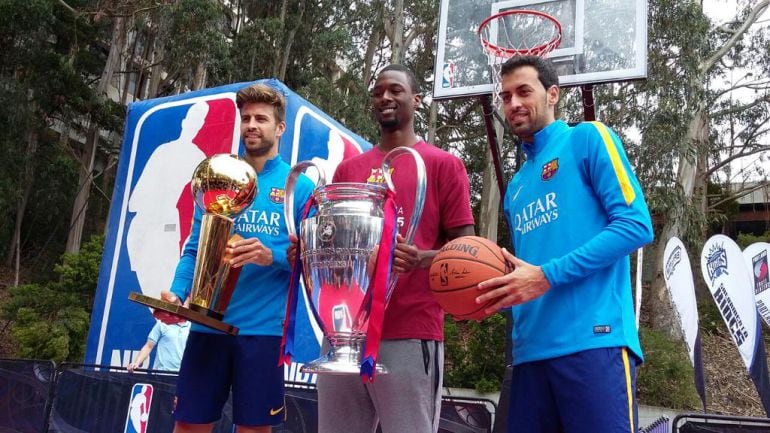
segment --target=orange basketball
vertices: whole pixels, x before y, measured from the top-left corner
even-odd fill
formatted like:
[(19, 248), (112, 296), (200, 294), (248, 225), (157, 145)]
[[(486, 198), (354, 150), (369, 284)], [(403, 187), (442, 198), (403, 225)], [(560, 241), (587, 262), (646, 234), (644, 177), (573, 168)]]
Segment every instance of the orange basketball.
[(475, 236), (465, 236), (453, 240), (443, 246), (433, 259), (429, 273), (429, 282), (431, 291), (444, 310), (458, 319), (480, 319), (484, 317), (484, 310), (496, 302), (492, 299), (484, 304), (476, 304), (475, 299), (484, 292), (477, 290), (477, 284), (492, 278), (501, 276), (506, 273), (506, 263), (500, 247), (490, 240)]

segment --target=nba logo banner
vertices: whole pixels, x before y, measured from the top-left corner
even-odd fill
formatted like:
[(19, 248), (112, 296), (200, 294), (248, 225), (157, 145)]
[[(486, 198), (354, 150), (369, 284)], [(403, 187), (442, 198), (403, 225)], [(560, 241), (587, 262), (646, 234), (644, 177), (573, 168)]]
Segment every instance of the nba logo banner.
[[(170, 287), (183, 246), (190, 232), (194, 208), (189, 184), (194, 169), (205, 158), (217, 153), (241, 153), (240, 118), (235, 99), (238, 90), (253, 83), (240, 83), (168, 97), (138, 102), (129, 105), (116, 179), (86, 353), (85, 363), (126, 367), (138, 355), (154, 322), (148, 308), (127, 300), (131, 290), (155, 297)], [(329, 182), (339, 161), (371, 148), (370, 144), (350, 131), (276, 80), (259, 80), (279, 90), (286, 96), (286, 128), (279, 145), (279, 152), (284, 161), (292, 165), (301, 160), (312, 160), (321, 166)], [(316, 359), (320, 349), (321, 332), (305, 311), (297, 317), (298, 347), (303, 349), (295, 356), (298, 361)], [(276, 187), (269, 195), (276, 204), (284, 201), (284, 190)], [(287, 377), (291, 380), (307, 381), (308, 377)], [(307, 175), (316, 177), (313, 169)]]
[(138, 383), (133, 386), (131, 393), (131, 397), (129, 402), (124, 433), (149, 433), (148, 426), (153, 393), (153, 389), (152, 385)]
[(450, 88), (454, 87), (455, 82), (456, 64), (453, 62), (448, 62), (444, 64), (442, 72), (442, 88)]
[(770, 244), (763, 242), (758, 242), (748, 246), (743, 252), (747, 267), (751, 270), (756, 307), (760, 316), (769, 327), (770, 325), (770, 267), (768, 263), (768, 259), (770, 248)]

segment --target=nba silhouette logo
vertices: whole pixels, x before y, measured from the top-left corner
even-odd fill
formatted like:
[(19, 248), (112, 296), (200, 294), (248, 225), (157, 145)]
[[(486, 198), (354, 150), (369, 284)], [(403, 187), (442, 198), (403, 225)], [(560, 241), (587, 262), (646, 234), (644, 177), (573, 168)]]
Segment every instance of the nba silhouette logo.
[[(342, 129), (328, 118), (304, 105), (299, 107), (295, 116), (291, 150), (291, 159), (293, 163), (304, 160), (311, 160), (324, 172), (326, 180), (330, 182), (338, 164), (343, 160), (362, 153), (361, 145), (352, 136)], [(305, 174), (315, 182), (317, 178), (316, 170), (308, 170)]]
[(454, 62), (448, 62), (444, 64), (442, 74), (442, 88), (451, 88), (454, 86), (455, 78), (456, 66)]
[(343, 332), (351, 330), (352, 322), (348, 308), (345, 304), (340, 304), (334, 306), (332, 310), (333, 322), (334, 331)]
[(159, 104), (148, 111), (136, 125), (134, 135), (133, 171), (126, 182), (131, 185), (127, 211), (130, 218), (126, 235), (126, 250), (131, 270), (135, 273), (139, 288), (147, 295), (157, 297), (170, 286), (184, 244), (191, 230), (194, 208), (189, 186), (192, 174), (199, 163), (209, 156), (219, 153), (237, 153), (240, 140), (238, 114), (233, 93), (218, 94)]
[(449, 284), (448, 277), (448, 263), (442, 263), (440, 266), (440, 284), (441, 286), (445, 286)]
[(148, 426), (153, 390), (152, 385), (138, 383), (133, 386), (130, 399), (124, 433), (148, 433)]

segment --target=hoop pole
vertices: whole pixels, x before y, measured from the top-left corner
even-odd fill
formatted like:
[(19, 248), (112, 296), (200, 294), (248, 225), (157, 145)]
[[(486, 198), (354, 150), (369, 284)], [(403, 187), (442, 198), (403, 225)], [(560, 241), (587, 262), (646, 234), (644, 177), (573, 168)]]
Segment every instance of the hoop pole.
[(596, 119), (593, 92), (593, 85), (588, 84), (580, 87), (581, 91), (584, 114), (584, 121), (595, 121)]
[(482, 95), (478, 98), (480, 99), (487, 137), (491, 152), (498, 186), (501, 198), (505, 197), (505, 180), (500, 155), (497, 137), (494, 127), (492, 114), (494, 109), (489, 95)]
[[(501, 161), (497, 137), (494, 127), (493, 120), (493, 107), (490, 95), (481, 95), (479, 98), (482, 108), (485, 127), (494, 165), (495, 173), (500, 194), (501, 206), (505, 197), (505, 185), (503, 169)], [(506, 338), (505, 353), (505, 360), (506, 366), (511, 365), (513, 361), (512, 356), (512, 342), (510, 338)], [(503, 312), (506, 320), (506, 335), (510, 336), (513, 326), (512, 310), (508, 309)], [(512, 236), (511, 228), (509, 224), (508, 229)], [(508, 224), (507, 217), (502, 219)], [(506, 393), (505, 388), (501, 392)]]

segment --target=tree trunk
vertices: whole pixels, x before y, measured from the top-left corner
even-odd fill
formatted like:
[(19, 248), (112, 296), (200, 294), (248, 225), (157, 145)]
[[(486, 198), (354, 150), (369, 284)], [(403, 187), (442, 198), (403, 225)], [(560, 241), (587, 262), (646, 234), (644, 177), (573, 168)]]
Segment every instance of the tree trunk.
[(114, 73), (121, 61), (121, 55), (125, 44), (126, 32), (126, 18), (117, 16), (113, 18), (113, 29), (108, 57), (97, 87), (97, 95), (102, 96), (106, 93), (107, 87), (111, 81)]
[[(681, 186), (682, 190), (683, 205), (668, 212), (664, 226), (654, 243), (654, 274), (649, 305), (651, 328), (667, 333), (673, 338), (677, 338), (678, 326), (669, 299), (663, 274), (663, 260), (665, 247), (668, 240), (675, 236), (680, 237), (687, 232), (689, 221), (686, 220), (686, 214), (681, 210), (691, 206), (698, 206), (701, 210), (706, 198), (702, 182), (696, 189), (700, 174), (708, 168), (698, 166), (705, 163), (708, 153), (708, 134), (709, 128), (707, 115), (702, 102), (689, 123), (685, 142), (688, 146), (680, 151), (680, 164), (676, 183)], [(695, 266), (699, 266), (699, 259), (700, 251), (690, 251), (691, 263)], [(693, 272), (694, 277), (698, 273)]]
[(393, 29), (391, 43), (391, 53), (390, 64), (402, 64), (404, 60), (404, 0), (395, 0), (394, 4), (393, 25)]
[[(497, 242), (499, 212), (501, 201), (501, 196), (497, 181), (491, 149), (487, 145), (485, 155), (485, 160), (482, 185), (481, 208), (479, 214), (479, 236), (492, 240), (493, 242)], [(503, 133), (503, 126), (499, 122), (495, 122), (495, 132), (498, 142), (502, 141)]]
[[(128, 91), (132, 73), (134, 59), (136, 58), (136, 53), (139, 37), (138, 32), (134, 28), (134, 37), (131, 45), (131, 49), (130, 53), (126, 52), (122, 52), (121, 58), (125, 60), (122, 62), (124, 73), (124, 84), (120, 102), (122, 106), (126, 106), (128, 102), (127, 98), (129, 93)], [(131, 18), (126, 27), (126, 31), (134, 26), (133, 18)]]
[(437, 128), (437, 109), (438, 105), (436, 100), (432, 100), (431, 103), (429, 113), (428, 126), (427, 143), (435, 143), (435, 140)]
[[(280, 67), (277, 76), (280, 81), (284, 81), (293, 44), (297, 30), (297, 26), (293, 26), (290, 30), (287, 36), (286, 44), (281, 57)], [(299, 5), (299, 15), (297, 21), (299, 26), (302, 26), (302, 21), (305, 9), (305, 0), (300, 0)]]
[(163, 68), (163, 59), (165, 52), (165, 42), (160, 33), (159, 29), (155, 29), (158, 34), (153, 40), (153, 43), (150, 60), (151, 67), (149, 73), (149, 82), (145, 96), (148, 99), (153, 98), (158, 96), (160, 85), (162, 80)]
[[(280, 73), (284, 58), (286, 57), (286, 53), (282, 43), (282, 36), (287, 33), (286, 30), (287, 26), (286, 21), (289, 0), (283, 0), (281, 3), (281, 7), (279, 17), (280, 26), (282, 31), (279, 35), (276, 35), (276, 41), (274, 45), (275, 49), (273, 61), (272, 76), (277, 78), (282, 81), (284, 79), (280, 77)], [(287, 38), (287, 45), (288, 43), (288, 36)]]
[(381, 13), (382, 9), (381, 7), (372, 7), (375, 12), (375, 17), (373, 17), (373, 28), (370, 36), (368, 40), (366, 50), (364, 56), (364, 61), (362, 77), (364, 85), (368, 88), (369, 85), (372, 79), (373, 72), (373, 59), (379, 45), (380, 45), (383, 36), (382, 29), (379, 24), (382, 19)]
[(206, 84), (207, 72), (205, 64), (202, 60), (196, 67), (193, 86), (193, 90), (199, 90), (205, 88)]
[(33, 184), (35, 170), (34, 162), (38, 144), (38, 135), (33, 126), (27, 134), (27, 139), (23, 170), (20, 177), (21, 194), (19, 195), (17, 204), (13, 235), (8, 249), (8, 253), (6, 259), (6, 266), (12, 266), (16, 257), (17, 271), (16, 280), (18, 280), (18, 266), (20, 258), (21, 229), (26, 208)]
[(133, 94), (134, 101), (145, 99), (146, 88), (147, 86), (142, 84), (143, 78), (146, 83), (146, 70), (150, 69), (148, 67), (152, 54), (152, 48), (156, 34), (157, 33), (150, 30), (146, 36), (146, 41), (142, 49), (141, 62), (139, 69), (134, 95)]
[(86, 145), (81, 156), (80, 155), (78, 190), (73, 205), (67, 242), (65, 252), (70, 253), (78, 253), (82, 240), (82, 235), (90, 194), (93, 168), (97, 145), (99, 138), (99, 128), (93, 122), (89, 129)]
[[(82, 233), (85, 222), (86, 213), (90, 192), (91, 175), (99, 136), (99, 129), (97, 124), (89, 118), (89, 128), (86, 135), (86, 141), (83, 151), (80, 156), (79, 173), (79, 188), (73, 204), (67, 242), (64, 252), (75, 253), (79, 251), (82, 239)], [(117, 16), (113, 18), (113, 33), (108, 58), (97, 86), (97, 97), (104, 98), (108, 87), (117, 68), (121, 61), (121, 54), (125, 45), (126, 27), (125, 18)]]

